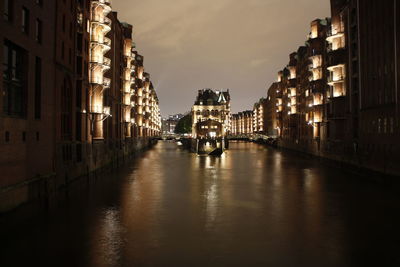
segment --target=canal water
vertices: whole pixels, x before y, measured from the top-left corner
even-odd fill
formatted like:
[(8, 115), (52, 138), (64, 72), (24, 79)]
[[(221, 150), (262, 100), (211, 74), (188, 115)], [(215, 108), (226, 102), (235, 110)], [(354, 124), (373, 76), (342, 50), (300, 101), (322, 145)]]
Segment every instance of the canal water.
[(220, 158), (194, 155), (180, 148), (174, 142), (159, 142), (154, 148), (122, 169), (99, 178), (90, 187), (78, 190), (51, 212), (24, 221), (0, 232), (0, 266), (220, 266), (291, 266), (400, 266), (400, 197), (391, 189), (300, 154), (285, 152), (250, 143), (231, 143), (229, 151)]

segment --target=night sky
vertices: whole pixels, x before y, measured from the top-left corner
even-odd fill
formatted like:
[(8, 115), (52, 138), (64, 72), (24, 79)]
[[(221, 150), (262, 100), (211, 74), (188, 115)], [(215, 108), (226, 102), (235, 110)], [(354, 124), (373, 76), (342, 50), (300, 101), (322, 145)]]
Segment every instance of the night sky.
[(152, 81), (158, 94), (163, 117), (172, 114), (189, 111), (195, 99), (198, 90), (203, 88), (224, 89), (229, 88), (232, 96), (232, 111), (236, 112), (252, 108), (253, 104), (261, 97), (265, 96), (269, 85), (276, 80), (277, 72), (288, 63), (289, 55), (305, 42), (310, 29), (310, 22), (317, 18), (324, 18), (330, 15), (329, 0), (144, 0), (112, 0), (113, 10), (118, 12), (119, 19), (133, 25), (135, 42), (138, 50), (144, 57), (145, 70), (150, 73)]

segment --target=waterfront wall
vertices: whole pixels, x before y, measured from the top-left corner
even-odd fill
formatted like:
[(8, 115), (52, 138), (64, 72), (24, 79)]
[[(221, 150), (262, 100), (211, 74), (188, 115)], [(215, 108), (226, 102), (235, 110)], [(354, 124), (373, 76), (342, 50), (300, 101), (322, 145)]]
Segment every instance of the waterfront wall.
[(337, 142), (327, 141), (311, 140), (307, 142), (294, 142), (286, 140), (279, 140), (277, 143), (279, 148), (283, 148), (300, 152), (327, 159), (357, 168), (378, 173), (389, 176), (400, 176), (400, 165), (397, 163), (400, 162), (400, 150), (399, 146), (388, 147), (388, 146), (375, 147), (363, 145), (353, 142)]
[[(56, 199), (59, 194), (68, 190), (70, 185), (79, 180), (96, 176), (106, 171), (117, 168), (124, 164), (128, 160), (153, 146), (157, 141), (151, 138), (139, 138), (120, 143), (95, 143), (91, 145), (87, 145), (83, 148), (84, 158), (78, 162), (75, 160), (70, 164), (56, 164), (56, 170), (43, 175), (33, 177), (22, 182), (11, 185), (6, 187), (0, 188), (0, 213), (6, 212), (16, 208), (23, 204), (37, 201), (50, 202), (54, 199)], [(57, 157), (62, 157), (59, 152)]]

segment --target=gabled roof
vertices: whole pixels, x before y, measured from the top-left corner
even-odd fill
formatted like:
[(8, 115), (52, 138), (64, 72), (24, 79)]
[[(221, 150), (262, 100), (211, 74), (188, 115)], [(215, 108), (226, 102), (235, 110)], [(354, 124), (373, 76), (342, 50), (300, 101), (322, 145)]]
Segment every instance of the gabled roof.
[(230, 99), (229, 91), (225, 92), (214, 91), (211, 89), (202, 89), (204, 90), (199, 90), (198, 95), (195, 102), (195, 105), (221, 105), (226, 103), (231, 100)]

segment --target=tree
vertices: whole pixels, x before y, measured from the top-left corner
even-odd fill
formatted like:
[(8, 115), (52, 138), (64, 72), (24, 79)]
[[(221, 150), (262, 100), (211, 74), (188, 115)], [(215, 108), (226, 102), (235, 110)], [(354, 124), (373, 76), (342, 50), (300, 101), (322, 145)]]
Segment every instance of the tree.
[(191, 133), (192, 129), (192, 118), (191, 114), (187, 114), (189, 115), (185, 115), (184, 117), (179, 120), (175, 128), (175, 133), (180, 134)]

